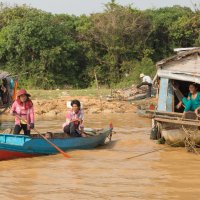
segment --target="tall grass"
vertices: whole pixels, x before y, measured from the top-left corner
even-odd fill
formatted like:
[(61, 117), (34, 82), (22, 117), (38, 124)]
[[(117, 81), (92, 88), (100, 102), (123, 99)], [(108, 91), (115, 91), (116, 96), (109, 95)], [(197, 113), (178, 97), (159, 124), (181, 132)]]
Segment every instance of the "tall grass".
[(47, 99), (45, 100), (56, 99), (61, 98), (67, 96), (84, 96), (99, 97), (99, 95), (104, 96), (110, 95), (111, 94), (111, 90), (106, 88), (101, 88), (98, 90), (94, 88), (89, 88), (87, 89), (68, 90), (28, 90), (28, 91), (31, 95), (31, 99), (36, 100)]

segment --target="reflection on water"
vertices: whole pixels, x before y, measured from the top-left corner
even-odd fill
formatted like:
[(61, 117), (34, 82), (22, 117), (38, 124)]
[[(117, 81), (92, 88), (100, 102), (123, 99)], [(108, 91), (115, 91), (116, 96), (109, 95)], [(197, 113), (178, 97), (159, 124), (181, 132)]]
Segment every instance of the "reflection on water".
[[(199, 158), (195, 155), (187, 153), (183, 148), (169, 148), (163, 151), (128, 160), (126, 158), (162, 147), (149, 139), (149, 134), (151, 125), (150, 120), (146, 119), (140, 118), (133, 114), (103, 115), (90, 115), (86, 116), (86, 125), (89, 127), (102, 127), (106, 126), (112, 121), (117, 134), (113, 135), (113, 142), (106, 146), (91, 150), (79, 150), (68, 152), (72, 158), (68, 160), (61, 155), (39, 157), (6, 161), (1, 161), (0, 170), (1, 175), (0, 180), (0, 198), (6, 200), (36, 200), (73, 199), (148, 199), (199, 199), (200, 191), (199, 187), (200, 181)], [(36, 123), (37, 129), (43, 131), (49, 130), (54, 131), (61, 130), (62, 120), (55, 120), (45, 121), (43, 120)], [(9, 126), (11, 122), (5, 122), (1, 125), (5, 128)]]

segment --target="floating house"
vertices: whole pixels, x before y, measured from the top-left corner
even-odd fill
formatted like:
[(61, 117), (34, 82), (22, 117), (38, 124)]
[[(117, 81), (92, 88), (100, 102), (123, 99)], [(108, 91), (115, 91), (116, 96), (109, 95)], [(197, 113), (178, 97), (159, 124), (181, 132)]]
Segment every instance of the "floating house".
[[(198, 130), (200, 126), (200, 121), (197, 115), (193, 112), (187, 113), (183, 113), (184, 109), (177, 109), (176, 106), (178, 104), (179, 100), (175, 92), (174, 85), (178, 85), (179, 90), (183, 95), (183, 96), (187, 97), (189, 92), (189, 83), (195, 83), (199, 84), (199, 90), (200, 88), (200, 48), (193, 48), (188, 50), (187, 49), (183, 49), (174, 56), (168, 58), (160, 61), (157, 64), (157, 72), (155, 80), (158, 84), (158, 101), (156, 110), (152, 113), (153, 122), (158, 128), (159, 135), (164, 137), (167, 142), (175, 143), (179, 141), (183, 142), (185, 138), (185, 131), (184, 127), (192, 127)], [(199, 132), (196, 136), (199, 144), (200, 143), (200, 131), (195, 132)]]

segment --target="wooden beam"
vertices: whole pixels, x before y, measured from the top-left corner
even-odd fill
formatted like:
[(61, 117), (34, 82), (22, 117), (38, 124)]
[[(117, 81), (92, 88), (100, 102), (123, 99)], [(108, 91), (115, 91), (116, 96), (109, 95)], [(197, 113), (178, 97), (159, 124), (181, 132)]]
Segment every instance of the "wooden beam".
[(168, 115), (169, 117), (169, 115), (182, 117), (183, 115), (183, 113), (173, 112), (159, 111), (150, 110), (146, 110), (146, 113), (149, 113), (153, 115), (154, 114), (164, 115)]
[(154, 120), (156, 121), (169, 123), (183, 125), (199, 126), (200, 126), (200, 121), (196, 120), (189, 120), (191, 121), (187, 120), (173, 119), (169, 119), (157, 117), (155, 117)]
[(196, 119), (192, 119), (182, 118), (175, 116), (168, 116), (160, 115), (156, 115), (154, 118), (170, 119), (174, 120), (183, 121), (197, 122), (198, 124), (200, 121), (200, 120)]

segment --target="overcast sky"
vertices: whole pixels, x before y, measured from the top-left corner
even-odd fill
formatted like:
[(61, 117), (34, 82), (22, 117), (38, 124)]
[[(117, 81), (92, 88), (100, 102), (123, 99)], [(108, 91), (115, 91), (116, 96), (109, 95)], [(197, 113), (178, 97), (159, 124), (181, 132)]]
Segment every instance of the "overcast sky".
[[(110, 2), (109, 0), (0, 0), (1, 2), (6, 3), (10, 5), (17, 4), (26, 4), (49, 12), (56, 13), (65, 13), (77, 15), (84, 14), (88, 14), (96, 12), (102, 12), (104, 8), (104, 4)], [(122, 5), (126, 5), (131, 4), (137, 8), (141, 9), (154, 8), (177, 5), (186, 6), (193, 8), (193, 4), (197, 3), (196, 4), (200, 7), (200, 0), (117, 0), (118, 3)]]

